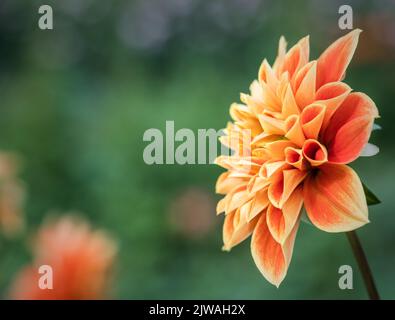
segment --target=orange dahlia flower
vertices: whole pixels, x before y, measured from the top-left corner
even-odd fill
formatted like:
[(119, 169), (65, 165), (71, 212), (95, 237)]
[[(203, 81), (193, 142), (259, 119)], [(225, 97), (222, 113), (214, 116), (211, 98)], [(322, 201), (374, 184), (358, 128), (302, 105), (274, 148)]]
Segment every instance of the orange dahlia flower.
[[(116, 247), (112, 240), (100, 231), (92, 231), (88, 224), (70, 217), (63, 217), (59, 221), (47, 223), (39, 232), (34, 249), (34, 263), (30, 266), (24, 268), (17, 276), (11, 288), (11, 297), (15, 299), (34, 300), (63, 300), (86, 299), (100, 299), (108, 297), (108, 287), (116, 251)], [(39, 268), (44, 265), (49, 266), (53, 269), (52, 289), (40, 288), (39, 284), (40, 278)]]
[(358, 157), (369, 139), (374, 120), (379, 115), (375, 103), (364, 93), (354, 92), (343, 80), (348, 65), (356, 48), (360, 30), (354, 30), (331, 44), (318, 59), (309, 61), (309, 38), (305, 37), (287, 52), (285, 39), (281, 36), (277, 57), (272, 67), (265, 59), (259, 69), (258, 78), (250, 86), (250, 94), (241, 94), (242, 104), (232, 104), (230, 114), (234, 121), (228, 125), (220, 141), (235, 152), (230, 156), (221, 156), (216, 159), (217, 164), (228, 170), (218, 178), (215, 191), (226, 196), (217, 204), (217, 214), (225, 212), (223, 231), (224, 250), (229, 250), (252, 234), (251, 249), (253, 258), (258, 268), (267, 280), (277, 286), (282, 282), (289, 266), (303, 206), (313, 225), (326, 232), (346, 232), (360, 227), (368, 222), (368, 210), (362, 184), (357, 174), (347, 165)]

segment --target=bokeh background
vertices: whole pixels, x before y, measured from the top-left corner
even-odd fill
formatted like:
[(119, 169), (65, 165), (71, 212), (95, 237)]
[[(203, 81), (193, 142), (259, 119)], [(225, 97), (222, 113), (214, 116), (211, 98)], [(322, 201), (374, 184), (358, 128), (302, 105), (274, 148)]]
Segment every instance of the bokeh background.
[[(371, 140), (380, 147), (380, 153), (372, 158), (360, 158), (352, 165), (383, 203), (370, 208), (370, 224), (357, 231), (365, 248), (383, 298), (395, 299), (395, 152), (393, 140), (395, 135), (395, 2), (390, 0), (372, 1), (334, 1), (304, 0), (300, 1), (248, 0), (144, 0), (128, 1), (70, 0), (66, 1), (0, 0), (0, 150), (17, 153), (21, 163), (19, 176), (26, 188), (24, 205), (25, 229), (14, 237), (0, 236), (0, 297), (6, 298), (17, 271), (31, 261), (30, 240), (48, 215), (55, 216), (75, 209), (96, 228), (103, 229), (118, 241), (119, 249), (111, 293), (113, 298), (132, 299), (201, 299), (363, 299), (367, 296), (345, 234), (327, 234), (303, 223), (297, 237), (293, 258), (287, 277), (278, 290), (260, 275), (251, 258), (248, 240), (228, 253), (221, 251), (222, 217), (215, 217), (215, 204), (219, 197), (214, 192), (215, 181), (222, 169), (213, 165), (145, 165), (142, 155), (146, 144), (142, 139), (144, 131), (150, 128), (165, 129), (165, 120), (174, 120), (176, 129), (223, 128), (229, 119), (228, 110), (230, 104), (238, 100), (239, 92), (246, 92), (264, 57), (274, 61), (279, 37), (285, 35), (290, 45), (310, 33), (312, 57), (316, 57), (334, 40), (347, 32), (338, 29), (338, 6), (349, 3), (354, 11), (354, 27), (363, 29), (357, 51), (347, 75), (347, 82), (355, 91), (364, 91), (377, 103), (381, 116), (377, 122), (384, 129), (373, 132)], [(38, 29), (38, 6), (49, 3), (54, 11), (54, 31)], [(343, 263), (354, 267), (354, 290), (340, 290), (338, 269)]]

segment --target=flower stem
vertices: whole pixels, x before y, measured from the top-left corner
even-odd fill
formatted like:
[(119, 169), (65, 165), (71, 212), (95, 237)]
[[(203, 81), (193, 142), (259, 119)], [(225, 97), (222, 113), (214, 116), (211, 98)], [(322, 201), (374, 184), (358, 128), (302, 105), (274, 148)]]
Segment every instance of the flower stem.
[(346, 232), (349, 241), (353, 251), (355, 259), (356, 259), (361, 273), (368, 293), (371, 300), (378, 300), (380, 299), (373, 277), (372, 273), (370, 268), (365, 254), (358, 237), (355, 231)]

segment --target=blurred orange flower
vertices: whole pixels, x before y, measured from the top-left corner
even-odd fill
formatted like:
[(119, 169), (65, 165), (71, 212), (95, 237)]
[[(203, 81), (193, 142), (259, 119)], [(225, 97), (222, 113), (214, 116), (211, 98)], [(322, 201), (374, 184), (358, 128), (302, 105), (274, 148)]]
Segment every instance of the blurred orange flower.
[(17, 176), (19, 172), (19, 162), (17, 157), (15, 154), (6, 152), (0, 152), (0, 231), (6, 236), (13, 236), (22, 229), (24, 225), (23, 214), (23, 206), (25, 195), (25, 188), (23, 183), (19, 180)]
[[(92, 231), (88, 224), (71, 217), (66, 216), (57, 221), (53, 221), (44, 225), (39, 232), (34, 249), (34, 263), (30, 266), (24, 268), (17, 276), (11, 289), (11, 297), (15, 299), (41, 300), (52, 299), (58, 300), (85, 299), (103, 299), (109, 296), (109, 287), (112, 268), (116, 252), (116, 247), (113, 241), (101, 231)], [(38, 269), (45, 264), (53, 269), (53, 289), (39, 288), (39, 280), (41, 276)]]
[[(317, 60), (309, 61), (309, 38), (305, 37), (287, 52), (285, 39), (281, 36), (277, 58), (271, 67), (265, 59), (259, 70), (258, 79), (251, 84), (249, 95), (241, 94), (242, 104), (232, 104), (230, 114), (234, 122), (228, 124), (221, 142), (233, 150), (233, 155), (217, 157), (216, 163), (228, 170), (217, 179), (216, 191), (226, 196), (217, 204), (217, 213), (226, 212), (223, 230), (224, 249), (229, 250), (252, 234), (251, 247), (253, 258), (258, 268), (268, 281), (277, 286), (282, 282), (289, 266), (303, 205), (311, 222), (320, 229), (329, 232), (341, 232), (353, 230), (368, 222), (368, 208), (359, 176), (347, 164), (358, 157), (369, 139), (374, 120), (379, 114), (373, 101), (365, 93), (355, 92), (342, 81), (347, 67), (357, 46), (360, 30), (355, 30), (335, 41)], [(246, 134), (252, 135), (250, 139), (244, 139)], [(250, 141), (246, 147), (241, 141)]]

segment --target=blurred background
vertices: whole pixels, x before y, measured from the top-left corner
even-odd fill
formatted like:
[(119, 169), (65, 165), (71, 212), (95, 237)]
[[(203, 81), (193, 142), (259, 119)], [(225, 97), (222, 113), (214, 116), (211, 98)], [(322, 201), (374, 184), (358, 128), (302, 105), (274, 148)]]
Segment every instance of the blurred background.
[[(31, 240), (48, 216), (61, 216), (63, 212), (76, 211), (95, 228), (105, 230), (119, 245), (110, 297), (125, 299), (336, 299), (362, 299), (367, 297), (359, 272), (345, 235), (324, 233), (306, 224), (302, 225), (297, 237), (293, 258), (287, 277), (279, 289), (269, 284), (254, 266), (247, 240), (227, 254), (221, 251), (223, 217), (215, 216), (215, 205), (219, 198), (214, 189), (216, 179), (223, 170), (215, 165), (145, 165), (142, 155), (146, 144), (142, 139), (144, 131), (150, 128), (165, 129), (165, 120), (174, 120), (176, 129), (223, 128), (229, 119), (229, 105), (239, 99), (239, 92), (246, 92), (264, 57), (273, 63), (280, 35), (284, 35), (290, 45), (310, 33), (311, 57), (315, 58), (333, 41), (347, 32), (338, 29), (338, 9), (344, 1), (306, 0), (302, 1), (246, 0), (146, 0), (126, 1), (70, 0), (66, 1), (0, 0), (0, 149), (18, 159), (18, 169), (6, 167), (6, 176), (12, 171), (15, 190), (11, 194), (17, 211), (23, 210), (24, 228), (14, 236), (0, 235), (0, 298), (6, 298), (18, 271), (32, 261)], [(354, 11), (354, 27), (363, 29), (359, 45), (346, 77), (347, 82), (354, 90), (366, 92), (377, 104), (382, 118), (376, 122), (384, 129), (373, 132), (371, 141), (380, 147), (380, 153), (373, 158), (361, 158), (352, 164), (363, 180), (383, 202), (369, 209), (371, 223), (358, 231), (383, 298), (395, 299), (395, 213), (394, 209), (395, 149), (393, 141), (395, 134), (395, 2), (391, 0), (363, 1), (347, 1)], [(37, 25), (39, 5), (51, 4), (54, 14), (54, 30), (40, 30)], [(338, 268), (345, 263), (354, 267), (354, 290), (340, 290)]]

